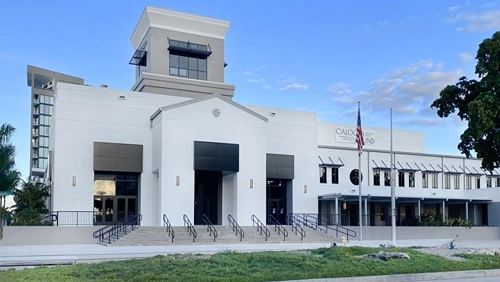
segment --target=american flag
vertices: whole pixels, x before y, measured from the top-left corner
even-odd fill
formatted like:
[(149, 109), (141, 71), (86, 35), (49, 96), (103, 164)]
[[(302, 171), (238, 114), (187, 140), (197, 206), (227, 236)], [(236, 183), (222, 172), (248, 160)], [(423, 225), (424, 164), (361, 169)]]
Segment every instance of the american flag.
[(364, 142), (363, 133), (361, 125), (360, 108), (359, 102), (358, 104), (358, 110), (357, 123), (356, 138), (356, 142), (358, 146), (358, 155), (360, 156), (362, 153), (362, 149), (365, 144)]

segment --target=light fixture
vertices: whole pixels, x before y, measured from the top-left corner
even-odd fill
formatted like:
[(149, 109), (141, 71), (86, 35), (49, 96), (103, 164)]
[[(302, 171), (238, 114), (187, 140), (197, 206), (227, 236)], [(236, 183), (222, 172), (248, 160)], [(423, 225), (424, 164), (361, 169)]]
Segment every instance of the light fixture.
[(342, 209), (345, 210), (347, 209), (347, 204), (348, 203), (344, 202), (342, 204)]
[(76, 176), (73, 176), (72, 179), (72, 186), (76, 186)]
[(304, 185), (304, 193), (307, 193), (307, 185)]
[(176, 186), (179, 186), (180, 184), (180, 176), (176, 176)]
[(254, 184), (254, 183), (253, 179), (250, 179), (250, 183), (248, 184), (250, 184), (250, 188), (253, 188)]

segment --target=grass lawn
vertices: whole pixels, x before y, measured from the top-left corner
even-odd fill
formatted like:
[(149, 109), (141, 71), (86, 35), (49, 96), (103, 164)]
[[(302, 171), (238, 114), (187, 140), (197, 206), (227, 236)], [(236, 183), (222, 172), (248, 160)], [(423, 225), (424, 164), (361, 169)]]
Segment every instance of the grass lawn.
[[(151, 258), (93, 264), (79, 264), (71, 266), (61, 266), (50, 268), (44, 267), (19, 271), (12, 270), (6, 271), (0, 271), (0, 281), (151, 281), (264, 281), (340, 277), (379, 275), (428, 272), (452, 271), (500, 268), (500, 256), (468, 255), (462, 255), (468, 260), (462, 261), (452, 261), (439, 256), (425, 254), (415, 250), (403, 248), (393, 248), (333, 247), (301, 252), (260, 252), (248, 253), (226, 252), (213, 255), (180, 255), (158, 256)], [(395, 260), (382, 261), (357, 257), (364, 254), (375, 253), (381, 250), (388, 251), (407, 252), (411, 260)]]

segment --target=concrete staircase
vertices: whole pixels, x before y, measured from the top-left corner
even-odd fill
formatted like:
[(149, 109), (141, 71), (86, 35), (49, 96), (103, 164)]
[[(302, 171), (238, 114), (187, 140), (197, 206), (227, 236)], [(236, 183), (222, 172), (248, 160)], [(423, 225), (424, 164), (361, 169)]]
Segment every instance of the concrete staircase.
[[(180, 226), (174, 226), (175, 236), (172, 244), (172, 239), (168, 235), (165, 227), (156, 227), (142, 226), (112, 242), (108, 245), (117, 246), (139, 246), (162, 245), (199, 244), (240, 244), (240, 235), (236, 236), (231, 226), (220, 226), (215, 226), (219, 236), (215, 239), (208, 233), (206, 226), (195, 226), (197, 233), (197, 237), (194, 242), (186, 227)], [(307, 235), (301, 240), (300, 234), (295, 235), (291, 226), (284, 226), (288, 232), (288, 237), (284, 238), (283, 234), (279, 235), (274, 226), (267, 226), (271, 234), (266, 242), (265, 235), (260, 233), (255, 226), (241, 226), (244, 233), (241, 243), (249, 243), (253, 244), (268, 243), (340, 243), (340, 238), (335, 238), (333, 235), (324, 233), (310, 228), (303, 227)]]

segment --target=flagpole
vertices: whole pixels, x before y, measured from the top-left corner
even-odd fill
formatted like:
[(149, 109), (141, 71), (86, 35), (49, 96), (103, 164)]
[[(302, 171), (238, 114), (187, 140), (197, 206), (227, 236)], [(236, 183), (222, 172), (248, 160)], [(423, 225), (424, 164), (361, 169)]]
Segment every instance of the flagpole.
[(393, 125), (392, 118), (392, 107), (390, 110), (390, 150), (391, 160), (390, 158), (391, 164), (390, 163), (391, 173), (391, 179), (390, 183), (391, 185), (391, 220), (392, 246), (396, 247), (397, 246), (396, 239), (396, 214), (395, 191), (395, 179), (396, 179), (395, 175), (396, 171), (394, 169), (394, 165), (393, 142), (393, 132), (392, 123)]
[(363, 239), (363, 234), (362, 209), (362, 188), (361, 179), (362, 181), (361, 172), (361, 154), (358, 154), (358, 172), (359, 192), (359, 226), (360, 234), (359, 238), (361, 242)]
[[(358, 175), (359, 195), (359, 204), (358, 202), (359, 208), (359, 229), (360, 233), (359, 236), (359, 240), (362, 241), (363, 240), (363, 236), (362, 207), (362, 185), (361, 160), (361, 150), (358, 149)], [(360, 122), (360, 103), (358, 100), (358, 114), (359, 124)], [(359, 136), (360, 138), (364, 138), (363, 136)], [(361, 127), (360, 123), (358, 126)], [(360, 142), (362, 142), (361, 139)]]

